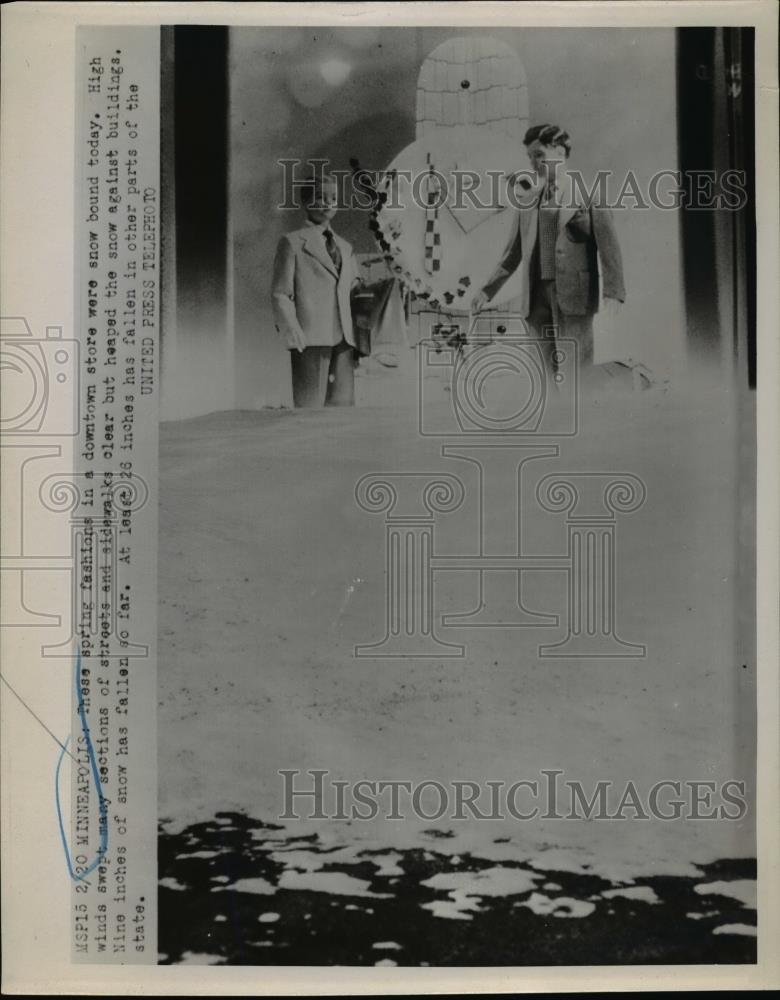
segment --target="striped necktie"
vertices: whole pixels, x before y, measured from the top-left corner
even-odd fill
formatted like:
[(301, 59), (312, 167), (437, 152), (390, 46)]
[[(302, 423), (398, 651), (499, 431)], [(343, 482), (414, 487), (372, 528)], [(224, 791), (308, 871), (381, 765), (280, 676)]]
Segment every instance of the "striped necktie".
[(335, 241), (333, 232), (329, 229), (325, 229), (324, 233), (326, 248), (337, 272), (340, 273), (342, 263), (342, 259), (340, 251)]

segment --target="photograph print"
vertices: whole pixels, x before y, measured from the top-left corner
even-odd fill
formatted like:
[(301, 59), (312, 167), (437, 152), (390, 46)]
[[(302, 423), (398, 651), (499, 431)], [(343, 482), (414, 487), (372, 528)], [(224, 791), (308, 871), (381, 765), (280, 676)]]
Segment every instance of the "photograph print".
[(485, 22), (484, 27), (170, 25), (161, 27), (161, 342), (158, 581), (159, 962), (166, 965), (462, 967), (755, 964), (756, 960), (756, 630), (755, 587), (756, 337), (754, 29), (734, 27), (522, 27)]

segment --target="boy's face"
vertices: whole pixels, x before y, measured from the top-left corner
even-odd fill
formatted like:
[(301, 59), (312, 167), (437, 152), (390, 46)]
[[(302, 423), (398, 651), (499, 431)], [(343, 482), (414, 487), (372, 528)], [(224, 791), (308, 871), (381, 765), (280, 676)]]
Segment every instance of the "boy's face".
[(337, 185), (324, 185), (315, 190), (314, 196), (311, 202), (306, 208), (307, 217), (313, 222), (318, 225), (331, 220), (337, 212), (338, 190)]
[(554, 181), (558, 168), (568, 159), (564, 147), (544, 144), (535, 139), (527, 148), (528, 156), (533, 168), (541, 178), (547, 182)]

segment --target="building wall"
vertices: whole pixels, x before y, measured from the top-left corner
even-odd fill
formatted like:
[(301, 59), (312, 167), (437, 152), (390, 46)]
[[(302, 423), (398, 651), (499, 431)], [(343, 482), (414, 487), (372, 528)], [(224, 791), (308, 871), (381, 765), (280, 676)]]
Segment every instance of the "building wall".
[(162, 72), (162, 289), (161, 357), (163, 369), (162, 418), (177, 419), (234, 407), (235, 394), (233, 353), (232, 292), (229, 192), (228, 47), (229, 30), (225, 27), (178, 26), (162, 29), (161, 46)]
[[(241, 28), (229, 30), (229, 67), (227, 307), (220, 314), (233, 329), (221, 329), (214, 310), (182, 312), (181, 300), (176, 325), (180, 363), (168, 367), (163, 395), (180, 402), (165, 410), (170, 417), (220, 409), (290, 405), (289, 358), (273, 325), (269, 292), (275, 246), (280, 236), (301, 223), (297, 214), (280, 210), (281, 172), (280, 157), (325, 158), (337, 169), (348, 169), (351, 158), (372, 169), (383, 169), (415, 135), (417, 71), (427, 54), (440, 43), (465, 31), (445, 28)], [(575, 145), (571, 163), (586, 173), (608, 168), (622, 174), (630, 168), (647, 180), (656, 169), (676, 169), (675, 48), (673, 29), (503, 29), (499, 37), (518, 51), (527, 75), (531, 122), (556, 122), (568, 130)], [(628, 298), (619, 345), (613, 345), (612, 353), (632, 354), (664, 373), (675, 369), (685, 355), (677, 213), (639, 210), (615, 213), (624, 253)], [(375, 250), (364, 213), (353, 211), (340, 214), (335, 226), (361, 253)], [(210, 301), (208, 276), (199, 273), (194, 301)], [(186, 377), (211, 388), (193, 398), (181, 381)]]

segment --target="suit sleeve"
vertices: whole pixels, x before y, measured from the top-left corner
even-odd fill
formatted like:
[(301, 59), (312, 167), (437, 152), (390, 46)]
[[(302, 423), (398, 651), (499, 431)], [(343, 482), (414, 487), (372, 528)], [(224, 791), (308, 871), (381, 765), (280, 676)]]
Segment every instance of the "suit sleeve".
[(500, 265), (496, 271), (484, 286), (483, 291), (490, 301), (493, 299), (497, 293), (506, 282), (510, 275), (510, 271), (505, 267)]
[(483, 288), (484, 292), (491, 301), (518, 267), (523, 257), (520, 217), (518, 216), (513, 236), (502, 257), (500, 264)]
[(292, 245), (287, 237), (282, 237), (278, 243), (275, 257), (272, 287), (272, 304), (275, 324), (278, 331), (284, 335), (289, 346), (295, 346), (295, 337), (305, 342), (305, 337), (298, 321), (295, 305), (294, 293), (295, 255)]
[(594, 208), (592, 210), (593, 230), (600, 261), (603, 297), (615, 299), (624, 302), (626, 297), (623, 272), (622, 256), (610, 210), (606, 208)]

